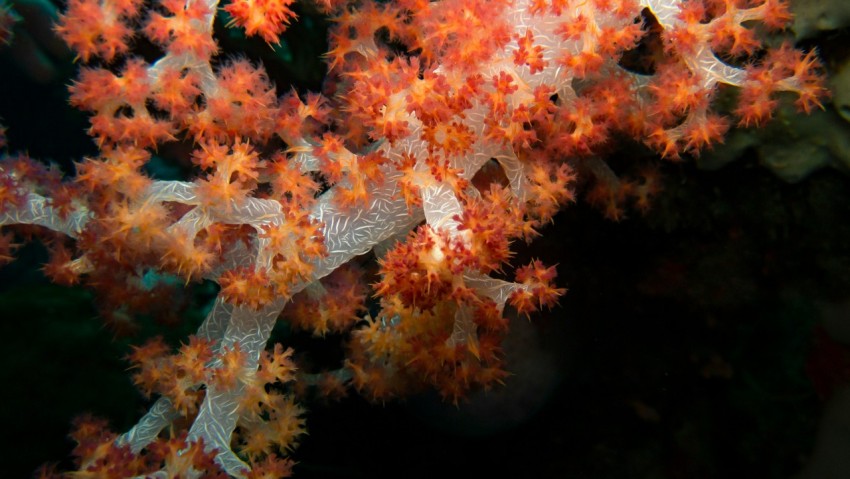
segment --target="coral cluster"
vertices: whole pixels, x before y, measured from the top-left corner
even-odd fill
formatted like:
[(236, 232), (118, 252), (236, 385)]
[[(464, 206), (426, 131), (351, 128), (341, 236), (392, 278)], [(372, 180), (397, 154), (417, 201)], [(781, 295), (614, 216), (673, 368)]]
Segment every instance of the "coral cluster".
[[(305, 423), (293, 394), (310, 386), (332, 396), (352, 387), (376, 402), (434, 387), (448, 400), (457, 401), (473, 389), (494, 387), (507, 375), (499, 344), (508, 332), (505, 307), (527, 314), (553, 305), (564, 291), (556, 285), (556, 270), (540, 261), (512, 266), (511, 242), (532, 240), (561, 207), (573, 200), (577, 175), (594, 180), (588, 196), (616, 220), (628, 202), (645, 209), (658, 186), (649, 172), (641, 182), (619, 180), (600, 157), (615, 140), (632, 138), (674, 161), (720, 141), (732, 122), (759, 127), (769, 120), (780, 92), (791, 92), (802, 112), (818, 107), (825, 94), (814, 53), (763, 45), (754, 27), (780, 31), (792, 18), (782, 0), (604, 0), (322, 1), (315, 4), (333, 19), (324, 94), (291, 91), (281, 95), (262, 66), (243, 58), (219, 58), (213, 27), (219, 5), (214, 0), (71, 0), (55, 28), (83, 64), (70, 92), (71, 104), (91, 114), (89, 131), (101, 154), (81, 161), (70, 179), (22, 155), (8, 155), (0, 166), (0, 225), (22, 234), (39, 235), (52, 251), (46, 274), (64, 285), (81, 282), (99, 290), (104, 317), (116, 327), (132, 328), (132, 315), (159, 307), (168, 294), (152, 277), (165, 274), (185, 281), (212, 280), (221, 286), (215, 304), (196, 334), (175, 353), (155, 339), (131, 353), (135, 384), (155, 401), (135, 427), (120, 436), (106, 432), (96, 420), (81, 420), (74, 434), (81, 477), (191, 477), (203, 470), (240, 477), (281, 477), (292, 467), (282, 456), (295, 446)], [(265, 351), (272, 328), (280, 318), (319, 337), (338, 332), (347, 336), (346, 359), (332, 373), (296, 374), (291, 351), (279, 345)], [(234, 0), (223, 6), (233, 25), (274, 45), (295, 17), (291, 0)], [(158, 180), (144, 169), (157, 149), (172, 142), (190, 147), (194, 176), (183, 181)], [(741, 89), (734, 119), (713, 111), (712, 99), (720, 84)], [(137, 56), (133, 46), (143, 41), (161, 49), (153, 62)], [(377, 279), (369, 286), (360, 263), (374, 257)], [(11, 257), (12, 232), (3, 236), (1, 258)]]

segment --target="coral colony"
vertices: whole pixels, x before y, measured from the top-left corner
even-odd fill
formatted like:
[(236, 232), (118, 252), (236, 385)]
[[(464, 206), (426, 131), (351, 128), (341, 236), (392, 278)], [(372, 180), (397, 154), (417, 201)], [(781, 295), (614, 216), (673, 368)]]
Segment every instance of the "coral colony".
[[(659, 185), (650, 173), (633, 182), (617, 178), (599, 154), (614, 138), (633, 138), (673, 161), (720, 141), (731, 124), (757, 128), (769, 120), (780, 95), (789, 94), (803, 113), (818, 107), (825, 96), (816, 56), (783, 43), (767, 47), (761, 38), (786, 27), (791, 17), (784, 0), (399, 0), (390, 2), (318, 0), (312, 3), (332, 20), (325, 93), (277, 92), (261, 64), (219, 53), (212, 26), (216, 15), (273, 46), (295, 18), (290, 0), (235, 0), (219, 5), (215, 0), (70, 0), (54, 31), (76, 52), (80, 74), (70, 87), (70, 104), (91, 114), (89, 133), (99, 148), (98, 156), (81, 159), (72, 178), (20, 154), (8, 153), (0, 165), (0, 257), (9, 260), (17, 243), (35, 235), (48, 246), (51, 256), (43, 271), (56, 283), (90, 285), (102, 298), (104, 319), (116, 325), (164, 300), (151, 277), (178, 277), (185, 283), (209, 279), (221, 286), (216, 301), (200, 328), (175, 351), (157, 338), (134, 348), (129, 356), (135, 385), (154, 402), (128, 432), (113, 434), (98, 420), (83, 417), (73, 425), (78, 477), (282, 477), (292, 470), (288, 454), (304, 431), (303, 411), (294, 392), (309, 387), (332, 397), (351, 389), (376, 402), (430, 388), (454, 402), (472, 390), (497, 386), (506, 374), (499, 344), (508, 333), (505, 307), (527, 314), (553, 305), (564, 291), (556, 285), (554, 268), (539, 261), (511, 266), (511, 242), (532, 240), (560, 208), (573, 200), (577, 175), (592, 185), (587, 195), (615, 220), (626, 203), (645, 209)], [(292, 349), (266, 344), (277, 320), (320, 336), (343, 333), (347, 339), (344, 360), (334, 372), (297, 373)], [(153, 179), (143, 168), (160, 146), (177, 141), (190, 145), (195, 176), (182, 182)], [(736, 86), (738, 101), (727, 116), (712, 110), (712, 98), (720, 85)], [(377, 278), (370, 285), (352, 259), (368, 254), (376, 262)], [(141, 39), (160, 47), (160, 56), (149, 63), (133, 53)]]

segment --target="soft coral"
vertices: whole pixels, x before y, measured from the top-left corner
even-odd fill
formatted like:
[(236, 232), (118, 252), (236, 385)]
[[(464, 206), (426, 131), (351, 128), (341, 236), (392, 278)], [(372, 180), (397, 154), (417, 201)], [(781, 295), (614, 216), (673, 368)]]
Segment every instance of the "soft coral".
[(143, 2), (139, 0), (125, 0), (117, 2), (101, 2), (97, 0), (70, 0), (66, 12), (60, 16), (55, 30), (69, 46), (77, 52), (79, 58), (87, 63), (92, 57), (99, 56), (110, 63), (115, 57), (129, 51), (128, 42), (134, 31), (125, 23), (139, 16), (139, 9)]

